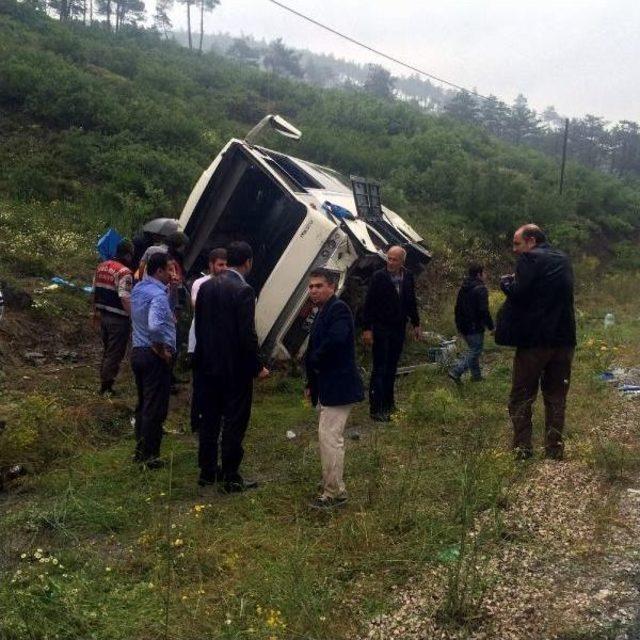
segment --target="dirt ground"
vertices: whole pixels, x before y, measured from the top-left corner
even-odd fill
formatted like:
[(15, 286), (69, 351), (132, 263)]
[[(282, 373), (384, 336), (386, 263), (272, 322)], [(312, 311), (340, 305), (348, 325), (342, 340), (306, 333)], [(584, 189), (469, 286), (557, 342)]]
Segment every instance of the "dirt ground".
[[(438, 618), (445, 596), (448, 570), (443, 565), (412, 580), (397, 596), (395, 612), (370, 621), (365, 637), (373, 639), (402, 638), (407, 639), (534, 640), (634, 640), (640, 637), (640, 477), (628, 478), (624, 485), (611, 484), (589, 465), (573, 460), (571, 449), (566, 462), (545, 461), (523, 468), (523, 478), (502, 514), (503, 543), (476, 561), (483, 577), (484, 593), (477, 618), (460, 627), (442, 623)], [(604, 436), (620, 442), (637, 439), (640, 428), (640, 399), (620, 399), (620, 406), (605, 424), (593, 426)]]

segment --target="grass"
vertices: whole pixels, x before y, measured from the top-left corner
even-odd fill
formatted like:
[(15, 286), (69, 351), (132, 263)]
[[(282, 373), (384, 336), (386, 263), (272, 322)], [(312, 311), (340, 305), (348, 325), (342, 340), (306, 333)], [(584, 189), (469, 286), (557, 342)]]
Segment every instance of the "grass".
[[(166, 436), (162, 453), (173, 461), (170, 470), (144, 473), (129, 463), (133, 445), (125, 407), (133, 402), (128, 371), (120, 385), (130, 392), (118, 403), (93, 399), (93, 371), (87, 368), (40, 374), (36, 389), (13, 389), (8, 395), (21, 433), (35, 428), (34, 453), (58, 450), (58, 457), (3, 498), (4, 517), (0, 523), (0, 598), (2, 640), (18, 638), (255, 638), (340, 639), (356, 632), (363, 621), (391, 607), (393, 589), (429, 565), (443, 564), (446, 571), (445, 591), (439, 615), (448, 625), (474, 626), (487, 585), (481, 569), (491, 546), (510, 543), (500, 528), (500, 511), (514, 482), (526, 481), (527, 470), (517, 469), (507, 452), (510, 433), (505, 404), (509, 386), (510, 352), (492, 347), (486, 357), (491, 371), (486, 383), (455, 388), (435, 369), (422, 370), (400, 381), (400, 409), (392, 425), (381, 427), (369, 421), (365, 405), (357, 408), (347, 428), (359, 431), (359, 440), (347, 440), (348, 508), (334, 513), (317, 513), (307, 508), (320, 474), (315, 413), (302, 402), (302, 379), (278, 374), (257, 389), (252, 421), (246, 442), (245, 472), (260, 479), (261, 489), (240, 496), (221, 496), (213, 489), (198, 489), (194, 439), (186, 432)], [(570, 398), (568, 455), (603, 469), (605, 477), (618, 481), (631, 469), (616, 443), (609, 443), (596, 455), (594, 428), (609, 416), (614, 400), (610, 389), (594, 375), (612, 362), (633, 363), (638, 352), (628, 348), (640, 333), (631, 313), (621, 312), (614, 332), (605, 333), (598, 322), (583, 321)], [(173, 403), (167, 427), (180, 429), (189, 423), (185, 391)], [(540, 414), (536, 415), (536, 439), (541, 443)], [(285, 437), (289, 428), (297, 434), (292, 441)]]

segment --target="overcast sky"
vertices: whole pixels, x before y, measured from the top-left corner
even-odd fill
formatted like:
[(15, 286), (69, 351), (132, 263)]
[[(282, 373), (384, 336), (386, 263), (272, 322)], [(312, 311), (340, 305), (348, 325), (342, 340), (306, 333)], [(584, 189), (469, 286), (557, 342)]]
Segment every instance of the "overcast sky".
[[(553, 104), (561, 115), (576, 116), (592, 113), (610, 120), (628, 119), (640, 121), (640, 0), (439, 0), (281, 0), (286, 4), (360, 40), (436, 75), (484, 94), (494, 93), (509, 103), (520, 92), (527, 96), (531, 106), (539, 110)], [(244, 34), (269, 40), (282, 37), (287, 45), (363, 62), (379, 62), (396, 74), (409, 73), (288, 13), (266, 0), (221, 0), (221, 5), (206, 17), (205, 33), (228, 32), (234, 35)], [(176, 28), (185, 27), (184, 9), (180, 7), (172, 15)]]

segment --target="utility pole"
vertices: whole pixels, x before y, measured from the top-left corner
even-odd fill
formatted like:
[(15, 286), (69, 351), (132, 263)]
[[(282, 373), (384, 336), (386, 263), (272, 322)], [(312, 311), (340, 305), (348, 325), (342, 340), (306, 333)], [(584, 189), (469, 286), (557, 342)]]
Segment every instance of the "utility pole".
[(563, 145), (561, 166), (559, 188), (559, 194), (562, 194), (563, 190), (566, 160), (568, 138), (569, 124), (569, 120), (567, 117), (565, 120), (565, 125)]

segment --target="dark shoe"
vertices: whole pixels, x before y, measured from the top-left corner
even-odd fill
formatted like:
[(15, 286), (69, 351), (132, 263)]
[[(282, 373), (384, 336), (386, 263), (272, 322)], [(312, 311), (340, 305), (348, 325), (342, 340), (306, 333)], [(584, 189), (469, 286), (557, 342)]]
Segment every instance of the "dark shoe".
[(481, 376), (479, 377), (472, 377), (471, 380), (473, 382), (480, 382), (484, 381), (485, 378)]
[(557, 461), (562, 461), (563, 459), (563, 451), (561, 450), (548, 450), (545, 454), (545, 458)]
[(448, 372), (447, 375), (449, 379), (453, 381), (456, 385), (460, 386), (462, 384), (461, 381), (460, 377), (451, 372)]
[(346, 505), (347, 501), (347, 496), (343, 495), (335, 497), (331, 497), (324, 495), (320, 495), (308, 504), (311, 508), (319, 510), (328, 510)]
[(221, 470), (217, 470), (212, 473), (201, 473), (198, 480), (198, 485), (202, 487), (207, 486), (215, 485), (216, 483), (221, 482), (223, 478)]
[(166, 462), (159, 458), (153, 458), (149, 459), (140, 461), (142, 467), (146, 470), (154, 470), (161, 469), (166, 467)]
[(386, 423), (391, 422), (391, 418), (389, 414), (387, 413), (379, 412), (381, 413), (374, 413), (370, 415), (371, 419), (375, 422), (384, 422)]
[(241, 478), (242, 479), (231, 481), (225, 481), (219, 490), (221, 493), (230, 494), (237, 493), (241, 493), (251, 489), (254, 489), (258, 487), (258, 482), (245, 480)]
[(532, 450), (519, 448), (514, 449), (514, 457), (516, 461), (525, 461), (533, 457), (533, 453)]

